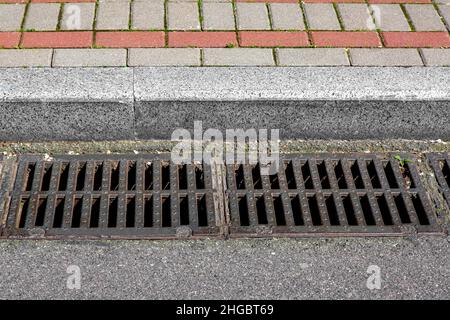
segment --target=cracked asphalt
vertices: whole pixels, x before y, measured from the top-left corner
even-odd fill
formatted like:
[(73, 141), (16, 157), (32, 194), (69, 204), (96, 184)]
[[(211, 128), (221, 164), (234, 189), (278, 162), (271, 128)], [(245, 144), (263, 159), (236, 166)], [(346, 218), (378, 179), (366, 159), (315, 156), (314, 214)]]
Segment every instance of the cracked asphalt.
[[(0, 241), (0, 299), (260, 299), (450, 299), (450, 238), (442, 236), (421, 236), (416, 238), (345, 238), (323, 239), (271, 239), (156, 241)], [(68, 266), (79, 266), (81, 273), (81, 286), (80, 290), (67, 288)], [(380, 267), (381, 288), (371, 290), (365, 285), (370, 275), (366, 271), (371, 264)]]

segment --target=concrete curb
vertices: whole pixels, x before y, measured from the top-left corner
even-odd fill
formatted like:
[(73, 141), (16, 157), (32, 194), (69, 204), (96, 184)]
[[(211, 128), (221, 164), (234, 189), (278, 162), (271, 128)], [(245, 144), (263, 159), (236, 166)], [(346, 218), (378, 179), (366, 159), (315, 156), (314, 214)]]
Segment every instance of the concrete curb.
[(177, 128), (193, 129), (193, 120), (202, 120), (204, 129), (211, 127), (219, 129), (252, 128), (280, 129), (280, 138), (361, 139), (407, 138), (412, 139), (450, 139), (450, 90), (448, 86), (450, 79), (448, 68), (390, 68), (344, 67), (266, 68), (260, 67), (218, 68), (154, 67), (150, 68), (63, 68), (0, 69), (0, 140), (12, 141), (61, 140), (169, 139), (173, 130)]

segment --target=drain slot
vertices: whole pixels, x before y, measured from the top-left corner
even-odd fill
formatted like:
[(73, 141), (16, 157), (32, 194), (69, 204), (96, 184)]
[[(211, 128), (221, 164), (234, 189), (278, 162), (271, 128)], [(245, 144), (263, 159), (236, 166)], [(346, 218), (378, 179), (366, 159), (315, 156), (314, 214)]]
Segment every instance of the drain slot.
[(372, 226), (376, 225), (376, 223), (370, 203), (367, 195), (364, 195), (359, 197), (360, 203), (362, 210), (364, 216), (365, 222), (368, 226)]
[(99, 163), (101, 164), (96, 164), (94, 172), (94, 177), (93, 190), (96, 191), (100, 191), (102, 186), (103, 172), (103, 163)]
[(332, 225), (340, 225), (340, 223), (336, 207), (334, 200), (334, 198), (331, 194), (330, 196), (325, 197), (325, 201), (328, 214), (330, 223)]
[(100, 209), (101, 199), (99, 198), (93, 198), (92, 201), (90, 213), (90, 222), (89, 224), (90, 228), (98, 228), (99, 226), (100, 213)]
[(163, 163), (161, 166), (161, 190), (169, 190), (170, 188), (170, 164), (168, 163)]
[(248, 205), (246, 196), (242, 197), (241, 197), (238, 202), (239, 206), (239, 210), (240, 224), (242, 226), (248, 226), (250, 225), (249, 218)]
[(202, 190), (205, 189), (204, 176), (203, 169), (197, 166), (196, 165), (195, 170), (196, 183), (196, 187), (198, 190)]
[(356, 189), (363, 189), (365, 188), (360, 169), (357, 161), (354, 161), (351, 166), (351, 171), (353, 179), (354, 184)]
[(144, 212), (144, 226), (145, 228), (149, 228), (153, 227), (153, 197), (152, 197), (145, 199)]
[(318, 164), (317, 165), (317, 169), (319, 174), (319, 178), (321, 183), (322, 189), (329, 189), (331, 188), (328, 176), (326, 169), (326, 166), (324, 161), (323, 161)]
[(51, 179), (53, 167), (53, 165), (49, 164), (51, 165), (46, 164), (44, 167), (44, 169), (41, 187), (40, 190), (43, 191), (48, 191), (50, 186)]
[(118, 207), (118, 201), (117, 197), (115, 197), (109, 199), (108, 214), (108, 228), (113, 228), (117, 227), (117, 223)]
[(145, 166), (144, 186), (144, 190), (153, 190), (153, 167), (152, 163), (146, 163)]
[(26, 199), (22, 199), (20, 203), (18, 214), (19, 219), (17, 225), (18, 228), (24, 228), (26, 223), (28, 212), (29, 204), (30, 200), (28, 198)]
[(244, 176), (244, 172), (243, 165), (239, 165), (237, 169), (236, 171), (235, 169), (235, 176), (237, 189), (241, 189), (242, 190), (246, 188), (246, 186)]
[(170, 196), (168, 197), (162, 197), (161, 201), (162, 207), (162, 227), (171, 227), (171, 209)]
[(286, 225), (286, 221), (283, 204), (281, 196), (279, 196), (274, 198), (273, 199), (273, 203), (275, 212), (276, 224), (279, 226), (284, 226)]
[(300, 202), (299, 196), (297, 194), (295, 197), (291, 198), (291, 208), (293, 213), (294, 221), (295, 225), (297, 226), (304, 225), (303, 215), (302, 208)]
[(56, 204), (54, 213), (53, 224), (53, 228), (61, 228), (62, 226), (64, 214), (65, 198), (59, 198), (56, 200)]
[(344, 173), (342, 166), (342, 162), (341, 161), (337, 161), (339, 162), (335, 165), (334, 170), (335, 174), (339, 189), (347, 189), (347, 183), (345, 178)]
[(25, 183), (24, 187), (24, 191), (31, 191), (34, 179), (35, 169), (36, 164), (29, 164), (24, 178)]
[(120, 176), (120, 165), (117, 161), (116, 163), (112, 163), (110, 177), (110, 191), (114, 191), (119, 190)]
[(358, 224), (358, 223), (353, 205), (353, 203), (351, 197), (348, 195), (344, 196), (342, 198), (343, 205), (347, 220), (348, 225), (353, 226), (359, 225)]
[(136, 204), (135, 197), (131, 197), (127, 199), (126, 216), (126, 227), (129, 228), (134, 228), (135, 226), (135, 216), (136, 212), (135, 210)]
[(411, 199), (413, 203), (414, 208), (418, 218), (421, 225), (429, 225), (430, 223), (427, 215), (421, 200), (419, 196), (417, 195), (411, 195)]
[(127, 190), (131, 191), (136, 189), (136, 162), (132, 161), (133, 162), (129, 162), (128, 165), (127, 172), (128, 170), (127, 179)]
[(316, 196), (314, 195), (315, 196), (308, 197), (308, 204), (311, 215), (313, 225), (315, 226), (319, 226), (322, 225), (322, 220), (320, 214), (319, 207), (318, 205)]
[(200, 227), (204, 227), (208, 226), (207, 206), (206, 205), (206, 198), (203, 194), (203, 196), (197, 197), (197, 204), (198, 218), (198, 222)]
[(268, 224), (267, 214), (266, 209), (264, 198), (263, 196), (259, 196), (261, 197), (256, 197), (256, 206), (257, 210), (258, 224)]
[(47, 205), (47, 198), (41, 198), (43, 199), (39, 199), (38, 207), (36, 217), (35, 225), (36, 227), (40, 227), (44, 225), (46, 209)]
[(79, 228), (81, 223), (81, 219), (83, 203), (83, 198), (75, 198), (72, 216), (72, 222), (71, 227), (74, 228)]
[(188, 225), (190, 224), (189, 213), (189, 203), (188, 198), (187, 196), (183, 196), (181, 197), (180, 198), (180, 225)]
[(314, 189), (311, 173), (309, 165), (309, 162), (307, 161), (302, 165), (301, 170), (304, 182), (304, 185), (306, 189)]
[(78, 167), (77, 173), (76, 176), (76, 191), (80, 191), (84, 189), (86, 174), (86, 163), (80, 163)]

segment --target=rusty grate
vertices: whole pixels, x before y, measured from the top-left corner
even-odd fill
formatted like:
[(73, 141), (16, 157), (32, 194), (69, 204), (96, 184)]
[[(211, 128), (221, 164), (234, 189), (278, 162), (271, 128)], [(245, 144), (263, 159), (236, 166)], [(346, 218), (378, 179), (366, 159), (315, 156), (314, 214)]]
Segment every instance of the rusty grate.
[(45, 160), (42, 156), (31, 156), (25, 155), (19, 157), (14, 188), (9, 205), (9, 213), (3, 235), (11, 237), (17, 236), (52, 237), (64, 236), (85, 237), (159, 238), (193, 236), (218, 236), (220, 232), (220, 218), (214, 208), (211, 181), (211, 171), (209, 166), (198, 164), (173, 165), (167, 155), (155, 156), (150, 155), (122, 156), (63, 156)]
[[(0, 197), (4, 197), (2, 237), (65, 238), (135, 238), (150, 239), (192, 237), (315, 236), (400, 235), (418, 233), (442, 233), (425, 189), (421, 183), (415, 160), (411, 155), (401, 155), (402, 158), (413, 160), (402, 165), (390, 154), (346, 154), (284, 155), (277, 174), (262, 175), (260, 165), (228, 164), (221, 168), (192, 163), (177, 165), (170, 162), (170, 154), (157, 155), (107, 155), (59, 156), (49, 159), (34, 155), (21, 155), (10, 169), (7, 179), (3, 179)], [(441, 182), (446, 181), (444, 192), (448, 192), (448, 156), (443, 160), (436, 160), (442, 173)]]
[(426, 155), (433, 170), (441, 192), (449, 205), (450, 205), (450, 157), (448, 153), (431, 153)]
[[(285, 156), (276, 174), (262, 176), (260, 165), (227, 165), (227, 172), (230, 236), (300, 235), (323, 234), (329, 235), (388, 234), (400, 234), (422, 232), (440, 232), (428, 197), (419, 179), (419, 173), (414, 161), (402, 165), (390, 155), (363, 154), (339, 155), (304, 155)], [(413, 159), (412, 155), (401, 155), (406, 159)]]

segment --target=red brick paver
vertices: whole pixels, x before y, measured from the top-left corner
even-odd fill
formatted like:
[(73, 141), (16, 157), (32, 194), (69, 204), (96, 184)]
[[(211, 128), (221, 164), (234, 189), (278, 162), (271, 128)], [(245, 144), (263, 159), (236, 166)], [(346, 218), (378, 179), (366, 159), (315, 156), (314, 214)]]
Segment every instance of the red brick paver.
[(87, 31), (81, 32), (24, 32), (21, 45), (24, 48), (76, 48), (91, 47), (93, 39), (93, 32)]
[(263, 47), (300, 47), (309, 46), (308, 37), (306, 32), (290, 32), (258, 31), (243, 31), (239, 33), (240, 45), (244, 47), (254, 46)]
[(19, 45), (20, 39), (20, 32), (0, 32), (0, 48), (13, 48)]
[(442, 47), (446, 48), (450, 47), (450, 35), (446, 32), (382, 32), (382, 36), (386, 47), (418, 47), (416, 48), (425, 47)]
[(382, 45), (377, 33), (375, 32), (349, 32), (317, 31), (311, 33), (312, 39), (314, 44), (319, 47), (381, 47)]
[(165, 36), (164, 32), (116, 32), (96, 32), (96, 46), (115, 48), (134, 48), (157, 47), (165, 47)]
[(234, 32), (169, 32), (168, 39), (169, 47), (218, 47), (237, 46), (236, 33)]
[(31, 0), (31, 2), (38, 3), (75, 3), (92, 2), (96, 2), (96, 0)]

